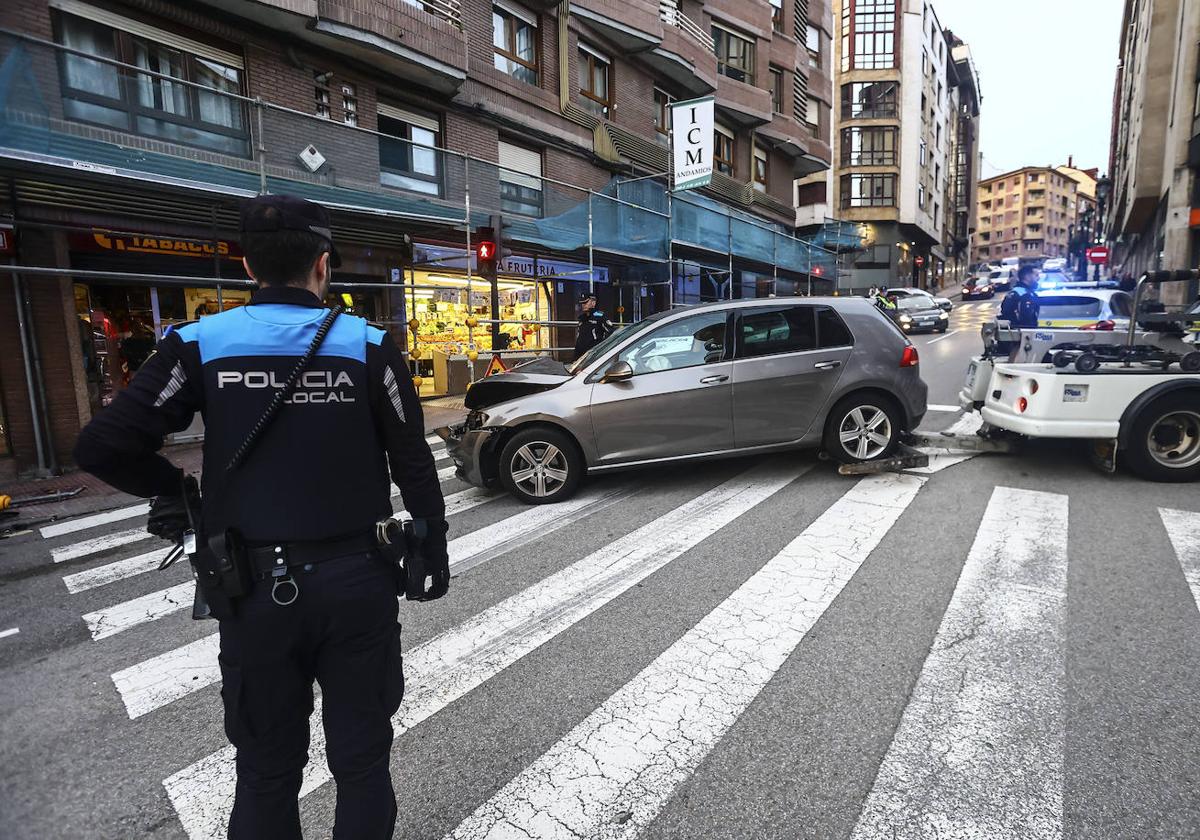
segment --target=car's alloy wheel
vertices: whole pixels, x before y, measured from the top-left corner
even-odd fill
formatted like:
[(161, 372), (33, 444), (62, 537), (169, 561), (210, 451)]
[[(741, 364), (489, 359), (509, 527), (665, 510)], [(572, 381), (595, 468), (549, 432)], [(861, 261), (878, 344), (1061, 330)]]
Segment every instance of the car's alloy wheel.
[(858, 461), (868, 461), (879, 457), (892, 445), (893, 429), (890, 417), (879, 407), (868, 405), (856, 407), (846, 414), (839, 425), (838, 432), (839, 443), (848, 456)]
[(546, 426), (535, 426), (517, 432), (504, 445), (498, 465), (501, 482), (510, 493), (526, 504), (544, 504), (562, 501), (573, 495), (581, 480), (585, 469), (584, 461), (574, 440), (562, 430)]
[(567, 482), (569, 469), (566, 458), (562, 451), (552, 444), (543, 442), (531, 442), (520, 447), (513, 453), (509, 466), (509, 470), (513, 483), (530, 495), (542, 498), (554, 495)]

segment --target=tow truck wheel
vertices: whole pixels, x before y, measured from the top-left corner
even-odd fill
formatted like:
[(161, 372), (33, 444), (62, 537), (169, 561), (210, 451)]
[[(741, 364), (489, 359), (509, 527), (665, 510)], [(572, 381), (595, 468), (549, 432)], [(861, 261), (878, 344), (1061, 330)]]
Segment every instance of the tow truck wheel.
[(1100, 359), (1094, 354), (1086, 351), (1075, 360), (1075, 366), (1077, 371), (1081, 373), (1092, 373), (1099, 369), (1100, 365)]
[(1189, 373), (1195, 373), (1200, 372), (1200, 351), (1192, 351), (1185, 354), (1180, 360), (1180, 367), (1182, 371)]
[(1055, 368), (1062, 369), (1068, 367), (1071, 362), (1071, 355), (1065, 351), (1056, 351), (1051, 358), (1052, 363)]
[(1145, 479), (1163, 482), (1186, 482), (1200, 479), (1200, 413), (1195, 392), (1164, 396), (1142, 410), (1132, 423), (1126, 456), (1133, 470)]
[(840, 401), (828, 415), (824, 440), (824, 448), (834, 460), (840, 463), (849, 464), (880, 460), (889, 457), (900, 444), (901, 427), (898, 412), (888, 400), (871, 394), (864, 394), (860, 396), (852, 395)]
[(517, 432), (504, 446), (499, 460), (499, 478), (506, 490), (520, 501), (529, 504), (545, 504), (563, 501), (573, 496), (583, 476), (584, 464), (575, 442), (564, 432), (550, 427), (540, 426)]

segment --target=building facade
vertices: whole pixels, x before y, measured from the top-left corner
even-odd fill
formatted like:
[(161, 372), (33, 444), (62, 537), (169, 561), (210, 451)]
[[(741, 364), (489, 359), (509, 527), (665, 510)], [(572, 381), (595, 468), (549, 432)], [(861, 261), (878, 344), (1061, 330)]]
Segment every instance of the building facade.
[(978, 189), (978, 228), (974, 262), (985, 263), (1015, 257), (1028, 262), (1068, 256), (1071, 237), (1076, 223), (1078, 182), (1052, 167), (1027, 167), (980, 181)]
[(1081, 275), (1089, 270), (1086, 254), (1087, 249), (1097, 242), (1102, 236), (1097, 204), (1097, 183), (1100, 178), (1099, 168), (1080, 169), (1075, 166), (1073, 158), (1069, 158), (1067, 165), (1056, 167), (1058, 172), (1074, 180), (1077, 185), (1075, 213), (1075, 221), (1070, 239), (1070, 258), (1071, 266), (1075, 273)]
[(836, 56), (840, 121), (834, 138), (833, 205), (840, 218), (860, 226), (865, 246), (854, 265), (856, 286), (908, 284), (930, 289), (943, 283), (948, 252), (970, 237), (970, 211), (959, 215), (959, 194), (976, 177), (978, 85), (969, 54), (960, 40), (949, 41), (931, 4), (919, 0), (841, 0)]
[[(1126, 0), (1114, 97), (1111, 160), (1112, 195), (1103, 214), (1107, 239), (1112, 248), (1114, 273), (1137, 275), (1148, 270), (1196, 267), (1200, 258), (1200, 195), (1196, 176), (1200, 163), (1200, 79), (1196, 45), (1200, 40), (1200, 4), (1187, 0)], [(1176, 301), (1195, 297), (1197, 290), (1174, 285), (1164, 289), (1164, 299)]]
[[(618, 320), (633, 320), (680, 302), (807, 291), (827, 255), (795, 237), (794, 180), (828, 165), (830, 83), (813, 61), (828, 63), (829, 11), (819, 2), (768, 0), (520, 2), (513, 0), (203, 0), (15, 0), (6, 6), (6, 34), (0, 34), (0, 178), (1, 247), (17, 267), (0, 277), (0, 473), (64, 467), (81, 424), (125, 386), (165, 328), (246, 302), (249, 292), (237, 245), (237, 204), (259, 192), (293, 192), (329, 205), (344, 261), (335, 291), (353, 311), (386, 324), (409, 350), (424, 393), (446, 393), (470, 350), (538, 351), (570, 346), (578, 292), (593, 288)], [(715, 96), (714, 177), (702, 191), (669, 194), (670, 103)], [(513, 253), (501, 261), (498, 312), (479, 277), (473, 242), (499, 236)], [(477, 321), (501, 321), (499, 345), (491, 336)]]
[(981, 168), (980, 127), (980, 107), (982, 99), (977, 71), (968, 45), (948, 30), (945, 34), (950, 50), (948, 73), (950, 97), (948, 143), (949, 169), (945, 184), (943, 250), (947, 257), (939, 285), (943, 287), (961, 284), (967, 277), (972, 259), (972, 246), (977, 226), (977, 192)]

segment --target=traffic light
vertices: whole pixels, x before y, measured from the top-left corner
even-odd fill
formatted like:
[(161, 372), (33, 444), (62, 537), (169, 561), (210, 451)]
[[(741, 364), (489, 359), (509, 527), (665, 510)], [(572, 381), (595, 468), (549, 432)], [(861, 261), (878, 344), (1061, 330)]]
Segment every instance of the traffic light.
[(480, 237), (476, 245), (477, 264), (480, 274), (489, 282), (491, 289), (490, 299), (491, 307), (491, 336), (493, 349), (503, 349), (499, 319), (498, 267), (501, 261), (513, 252), (505, 247), (506, 225), (501, 214), (493, 214), (490, 218), (490, 226), (476, 231)]

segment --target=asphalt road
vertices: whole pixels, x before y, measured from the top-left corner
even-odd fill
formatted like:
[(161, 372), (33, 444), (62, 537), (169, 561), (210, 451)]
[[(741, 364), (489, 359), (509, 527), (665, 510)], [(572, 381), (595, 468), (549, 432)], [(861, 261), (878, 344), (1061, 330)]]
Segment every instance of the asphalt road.
[[(854, 838), (1188, 838), (1200, 835), (1200, 509), (1200, 490), (1099, 475), (1076, 448), (1042, 444), (1016, 455), (936, 458), (926, 473), (849, 480), (809, 453), (666, 468), (594, 479), (573, 505), (533, 509), (447, 481), (456, 575), (450, 597), (432, 604), (402, 604), (408, 685), (392, 760), (401, 810), (397, 838)], [(135, 536), (145, 517), (134, 515), (101, 523), (79, 520), (0, 543), (0, 838), (220, 838), (231, 777), (222, 732), (211, 623), (190, 621), (186, 571), (151, 571), (160, 545)], [(986, 305), (957, 308), (947, 336), (916, 336), (932, 405), (952, 405)], [(309, 837), (328, 837), (335, 799), (317, 742), (302, 816)], [(957, 422), (953, 412), (930, 413), (932, 429)]]

